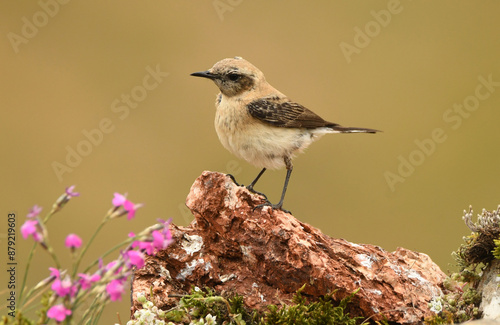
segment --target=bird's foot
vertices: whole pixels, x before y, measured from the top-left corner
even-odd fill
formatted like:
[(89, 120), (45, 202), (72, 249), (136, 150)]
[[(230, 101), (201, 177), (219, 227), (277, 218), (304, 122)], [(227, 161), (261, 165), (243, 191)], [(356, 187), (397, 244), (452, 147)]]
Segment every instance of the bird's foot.
[(277, 204), (273, 204), (268, 200), (266, 199), (267, 202), (258, 205), (253, 208), (253, 212), (254, 211), (258, 208), (262, 208), (266, 206), (268, 206), (272, 208), (274, 210), (280, 210), (286, 213), (292, 214), (291, 213), (291, 212), (282, 208), (282, 202), (281, 202)]
[(230, 177), (233, 182), (238, 186), (243, 186), (241, 185), (236, 181), (235, 177), (231, 174), (226, 174), (226, 176)]
[(269, 202), (267, 197), (264, 193), (260, 192), (259, 192), (255, 190), (254, 189), (252, 185), (244, 186), (243, 184), (239, 184), (236, 180), (234, 176), (230, 174), (226, 174), (226, 176), (230, 177), (230, 178), (237, 186), (244, 187), (250, 191), (251, 192), (255, 194), (263, 196), (266, 200), (268, 202)]
[(268, 203), (269, 201), (267, 197), (264, 193), (260, 192), (259, 192), (255, 190), (254, 189), (252, 185), (249, 185), (245, 187), (251, 192), (255, 194), (263, 196)]

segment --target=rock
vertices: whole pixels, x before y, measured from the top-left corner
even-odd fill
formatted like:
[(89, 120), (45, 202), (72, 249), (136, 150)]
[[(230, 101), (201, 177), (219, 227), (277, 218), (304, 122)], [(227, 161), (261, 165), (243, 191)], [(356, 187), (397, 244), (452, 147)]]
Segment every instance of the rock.
[[(236, 185), (228, 175), (212, 172), (203, 172), (192, 186), (186, 202), (196, 219), (187, 227), (170, 226), (176, 242), (155, 257), (148, 257), (144, 268), (137, 271), (133, 284), (134, 300), (136, 292), (143, 292), (148, 296), (152, 286), (158, 308), (171, 308), (182, 294), (186, 294), (192, 285), (213, 288), (219, 292), (232, 292), (243, 296), (246, 306), (265, 311), (268, 304), (290, 303), (290, 299), (299, 288), (306, 284), (303, 295), (313, 300), (332, 292), (334, 299), (339, 301), (360, 288), (349, 305), (350, 316), (362, 316), (377, 321), (386, 320), (403, 324), (421, 323), (426, 316), (433, 315), (427, 303), (444, 293), (443, 281), (446, 276), (427, 255), (402, 248), (390, 253), (377, 246), (351, 243), (343, 239), (330, 238), (317, 229), (296, 219), (290, 214), (266, 207), (253, 210), (256, 205), (263, 203), (263, 197), (249, 192), (246, 188)], [(134, 308), (141, 308), (139, 304), (134, 301)]]
[(484, 319), (493, 320), (500, 323), (500, 260), (494, 259), (488, 266), (484, 271), (478, 286), (477, 290), (481, 292), (482, 298), (480, 306), (480, 310), (482, 311)]
[(498, 321), (493, 320), (489, 319), (477, 319), (479, 320), (468, 321), (460, 324), (475, 325), (500, 325), (500, 322)]

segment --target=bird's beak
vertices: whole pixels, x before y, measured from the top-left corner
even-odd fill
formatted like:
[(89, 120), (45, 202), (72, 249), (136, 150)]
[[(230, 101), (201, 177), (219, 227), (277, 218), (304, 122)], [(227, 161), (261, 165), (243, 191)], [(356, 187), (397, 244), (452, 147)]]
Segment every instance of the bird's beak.
[(212, 80), (217, 78), (219, 77), (215, 74), (214, 74), (207, 70), (208, 71), (195, 72), (190, 74), (191, 76), (207, 78)]

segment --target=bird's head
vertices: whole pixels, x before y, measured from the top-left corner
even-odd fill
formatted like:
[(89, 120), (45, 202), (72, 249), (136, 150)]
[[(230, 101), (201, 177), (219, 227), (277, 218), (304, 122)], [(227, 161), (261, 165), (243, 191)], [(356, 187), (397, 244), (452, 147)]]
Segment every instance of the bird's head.
[(241, 95), (248, 91), (253, 90), (265, 81), (263, 73), (257, 68), (249, 62), (240, 57), (224, 59), (216, 63), (213, 67), (206, 71), (192, 73), (191, 76), (202, 77), (213, 80), (224, 96), (231, 97)]

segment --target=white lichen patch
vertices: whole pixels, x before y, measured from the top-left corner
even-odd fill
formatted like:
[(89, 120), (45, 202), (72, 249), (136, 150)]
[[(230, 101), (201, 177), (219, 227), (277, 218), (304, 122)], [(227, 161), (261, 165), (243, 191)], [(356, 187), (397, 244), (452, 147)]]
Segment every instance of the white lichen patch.
[(422, 285), (430, 283), (429, 282), (429, 281), (423, 278), (420, 273), (414, 270), (411, 269), (407, 271), (407, 274), (408, 278), (413, 279), (415, 279), (419, 281)]
[(164, 277), (168, 280), (170, 281), (171, 279), (171, 277), (170, 273), (167, 269), (162, 266), (160, 266), (160, 276)]
[(400, 276), (401, 274), (401, 268), (398, 266), (391, 264), (389, 265), (391, 269), (395, 272), (396, 275)]
[(252, 282), (252, 288), (253, 288), (257, 289), (255, 290), (263, 303), (264, 302), (267, 300), (264, 298), (264, 295), (260, 293), (259, 292), (257, 288), (259, 288), (259, 285), (258, 284), (254, 282), (253, 284)]
[(162, 279), (158, 279), (154, 281), (153, 282), (153, 286), (156, 287), (163, 287), (165, 285), (164, 281), (160, 280)]
[(176, 279), (180, 280), (184, 280), (189, 276), (192, 274), (198, 264), (199, 265), (204, 264), (204, 260), (200, 258), (200, 259), (190, 261), (192, 262), (190, 263), (186, 263), (186, 268), (182, 269), (177, 276)]
[(189, 235), (185, 234), (182, 241), (181, 245), (188, 255), (192, 256), (196, 252), (200, 251), (203, 245), (203, 240), (201, 236), (195, 235)]
[(221, 282), (224, 283), (235, 278), (236, 278), (238, 277), (234, 274), (225, 274), (227, 275), (223, 275), (219, 276)]
[(418, 287), (425, 289), (431, 296), (435, 297), (439, 297), (442, 295), (442, 291), (431, 283), (431, 282), (424, 278), (420, 273), (415, 270), (409, 269), (411, 270), (406, 271), (407, 277), (410, 279), (414, 279), (418, 281), (419, 282)]
[(306, 240), (305, 240), (298, 238), (297, 239), (297, 244), (303, 245), (303, 246), (307, 247), (311, 247), (311, 243)]
[(361, 265), (367, 268), (371, 269), (373, 262), (369, 255), (363, 254), (357, 254), (355, 257), (359, 262)]
[(382, 291), (381, 291), (377, 289), (368, 289), (367, 291), (372, 293), (376, 295), (382, 295)]

